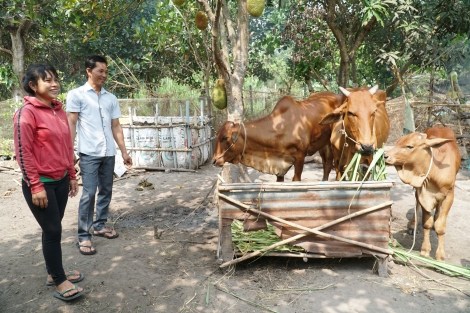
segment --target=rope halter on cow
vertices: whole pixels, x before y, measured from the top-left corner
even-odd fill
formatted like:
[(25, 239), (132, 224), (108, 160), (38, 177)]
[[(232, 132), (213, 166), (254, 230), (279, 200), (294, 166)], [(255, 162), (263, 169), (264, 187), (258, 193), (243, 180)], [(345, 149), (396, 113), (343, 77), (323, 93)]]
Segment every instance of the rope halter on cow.
[[(238, 134), (237, 132), (237, 136), (230, 146), (219, 156), (213, 161), (213, 163), (214, 165), (216, 161), (224, 156), (237, 141), (240, 135), (240, 131)], [(246, 128), (243, 122), (240, 122), (244, 130), (245, 136), (243, 151), (242, 152), (241, 157), (243, 157), (245, 152), (247, 136)]]
[(342, 149), (341, 151), (341, 155), (339, 161), (340, 162), (342, 160), (345, 148), (348, 147), (347, 139), (349, 138), (350, 140), (356, 144), (360, 144), (348, 135), (345, 128), (344, 122), (344, 118), (343, 116), (342, 123), (342, 129), (341, 129), (337, 132), (340, 133), (345, 136), (344, 144)]
[[(409, 251), (407, 252), (411, 252), (413, 250), (415, 243), (416, 239), (417, 223), (418, 218), (417, 213), (417, 209), (418, 199), (416, 195), (415, 212), (415, 224), (413, 234), (413, 243)], [(423, 184), (424, 184), (431, 170), (433, 162), (433, 151), (432, 147), (429, 147), (431, 152), (431, 158), (428, 170), (425, 176), (424, 175)], [(416, 187), (414, 189), (415, 191), (415, 195), (417, 192)]]
[(429, 147), (431, 152), (431, 158), (428, 170), (423, 180), (423, 184), (425, 182), (431, 170), (433, 162), (433, 151), (432, 147)]
[(358, 144), (360, 143), (356, 141), (351, 137), (347, 134), (344, 123), (344, 118), (343, 116), (342, 123), (342, 130), (341, 128), (338, 132), (344, 135), (345, 137), (344, 147), (347, 147), (348, 145), (346, 139), (349, 139), (356, 144), (360, 145)]

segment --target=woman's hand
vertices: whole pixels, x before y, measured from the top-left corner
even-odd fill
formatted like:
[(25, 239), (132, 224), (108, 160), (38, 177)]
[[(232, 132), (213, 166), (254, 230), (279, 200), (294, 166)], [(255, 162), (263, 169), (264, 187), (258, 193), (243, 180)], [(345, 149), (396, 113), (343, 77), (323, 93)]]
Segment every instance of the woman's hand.
[(69, 197), (73, 197), (77, 195), (78, 193), (78, 188), (79, 190), (78, 184), (76, 180), (70, 180), (69, 183)]
[(48, 202), (47, 195), (45, 190), (40, 191), (40, 192), (32, 194), (32, 201), (34, 205), (39, 207), (42, 209), (47, 208), (48, 204)]

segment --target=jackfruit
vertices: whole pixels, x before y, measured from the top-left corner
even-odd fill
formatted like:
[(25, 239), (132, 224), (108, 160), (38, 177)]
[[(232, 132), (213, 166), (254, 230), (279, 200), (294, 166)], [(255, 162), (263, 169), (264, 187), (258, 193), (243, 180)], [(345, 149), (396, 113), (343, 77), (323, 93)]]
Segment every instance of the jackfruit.
[(215, 85), (214, 86), (212, 93), (212, 102), (214, 106), (220, 110), (226, 109), (227, 105), (227, 97), (223, 79), (218, 79)]
[(265, 0), (247, 0), (247, 6), (248, 12), (252, 17), (256, 18), (262, 15), (263, 12), (265, 7)]
[(172, 0), (175, 5), (177, 6), (181, 6), (187, 1), (185, 0)]
[(204, 11), (198, 11), (196, 14), (195, 18), (196, 26), (199, 30), (203, 30), (207, 29), (208, 25), (208, 19)]

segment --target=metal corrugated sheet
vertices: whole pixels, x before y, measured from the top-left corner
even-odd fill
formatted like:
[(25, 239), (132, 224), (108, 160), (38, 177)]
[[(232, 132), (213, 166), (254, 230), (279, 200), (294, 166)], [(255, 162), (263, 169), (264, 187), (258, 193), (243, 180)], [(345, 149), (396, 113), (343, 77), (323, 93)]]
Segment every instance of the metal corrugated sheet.
[[(262, 211), (283, 219), (311, 228), (317, 227), (349, 214), (386, 202), (390, 200), (390, 189), (395, 183), (388, 181), (366, 182), (362, 184), (355, 182), (281, 183), (221, 184), (218, 189), (220, 193)], [(390, 230), (391, 207), (389, 206), (379, 210), (359, 216), (322, 230), (326, 233), (388, 249), (388, 241)], [(309, 252), (323, 254), (327, 256), (342, 257), (360, 256), (364, 253), (372, 253), (366, 249), (350, 244), (326, 239), (320, 236), (311, 234), (293, 243), (301, 246)], [(219, 213), (223, 219), (233, 219), (246, 220), (245, 229), (255, 230), (265, 225), (262, 218), (252, 213), (246, 213), (232, 204), (219, 198)], [(269, 221), (277, 230), (277, 234), (283, 239), (291, 237), (305, 231), (277, 222)]]

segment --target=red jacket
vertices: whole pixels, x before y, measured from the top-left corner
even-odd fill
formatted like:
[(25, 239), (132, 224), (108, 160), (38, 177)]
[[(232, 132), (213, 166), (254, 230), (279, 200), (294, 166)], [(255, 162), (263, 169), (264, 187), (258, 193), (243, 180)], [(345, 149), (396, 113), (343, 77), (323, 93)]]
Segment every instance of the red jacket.
[(46, 177), (57, 180), (62, 179), (68, 169), (68, 176), (70, 180), (76, 180), (76, 172), (74, 168), (73, 153), (73, 149), (67, 117), (59, 101), (52, 100), (53, 109), (34, 97), (25, 96), (24, 99), (24, 104), (14, 115), (14, 141), (15, 145), (16, 159), (22, 172), (24, 181), (27, 183), (33, 194), (44, 190), (43, 184), (40, 180), (40, 176)]

